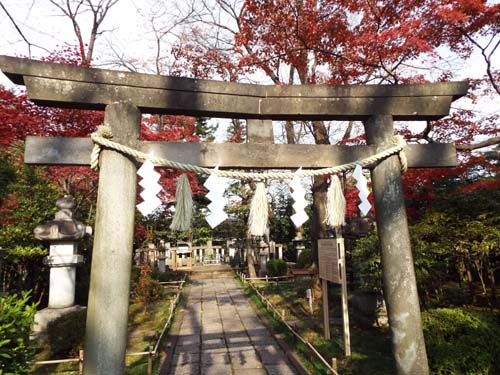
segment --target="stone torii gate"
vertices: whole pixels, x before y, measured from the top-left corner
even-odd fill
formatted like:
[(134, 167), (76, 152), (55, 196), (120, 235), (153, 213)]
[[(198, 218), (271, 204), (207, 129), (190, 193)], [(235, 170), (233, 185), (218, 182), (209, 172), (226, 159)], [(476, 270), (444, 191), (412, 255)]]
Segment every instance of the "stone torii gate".
[[(162, 158), (206, 167), (287, 169), (327, 167), (352, 162), (375, 154), (392, 146), (393, 121), (436, 120), (448, 115), (451, 102), (466, 94), (468, 86), (465, 82), (407, 85), (327, 86), (263, 86), (151, 75), (79, 67), (0, 56), (0, 68), (13, 82), (26, 86), (29, 98), (39, 105), (73, 108), (105, 110), (105, 123), (111, 127), (116, 141)], [(130, 271), (136, 191), (136, 162), (116, 151), (104, 150), (101, 154), (98, 196), (85, 347), (85, 375), (123, 374), (126, 345)], [(419, 304), (403, 196), (399, 158), (394, 154), (374, 166), (371, 170), (383, 269), (384, 294), (387, 304), (395, 365), (398, 374), (429, 374), (421, 323)], [(249, 130), (257, 140), (262, 133), (264, 141), (245, 144), (224, 144), (139, 142), (141, 113), (248, 119)], [(295, 145), (280, 145), (268, 144), (271, 122), (261, 120), (362, 120), (365, 128), (368, 146)], [(26, 142), (25, 163), (89, 165), (92, 145), (90, 138), (51, 138), (29, 137)], [(408, 145), (406, 151), (409, 167), (449, 167), (457, 164), (453, 144), (429, 144), (425, 145)]]

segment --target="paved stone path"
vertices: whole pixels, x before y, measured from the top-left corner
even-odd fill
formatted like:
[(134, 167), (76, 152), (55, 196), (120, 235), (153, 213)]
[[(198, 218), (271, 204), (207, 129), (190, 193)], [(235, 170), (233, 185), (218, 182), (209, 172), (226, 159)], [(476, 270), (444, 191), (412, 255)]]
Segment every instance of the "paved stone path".
[(185, 375), (234, 374), (243, 375), (247, 374), (258, 375), (262, 374), (285, 375), (299, 374), (294, 367), (290, 364), (277, 342), (257, 315), (254, 309), (244, 295), (241, 287), (230, 274), (203, 276), (194, 274), (190, 285), (185, 292), (187, 299), (184, 310), (179, 313), (176, 319), (182, 319), (176, 323), (179, 332), (171, 332), (177, 340), (165, 361), (161, 374), (168, 375), (187, 374)]

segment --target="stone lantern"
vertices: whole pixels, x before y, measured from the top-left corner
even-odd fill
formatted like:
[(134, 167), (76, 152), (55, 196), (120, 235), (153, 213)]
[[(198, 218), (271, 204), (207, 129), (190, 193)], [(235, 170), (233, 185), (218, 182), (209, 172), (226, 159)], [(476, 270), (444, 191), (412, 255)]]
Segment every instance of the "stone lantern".
[(158, 268), (161, 273), (167, 272), (166, 271), (166, 251), (165, 244), (163, 240), (161, 240), (160, 243), (160, 245), (158, 249)]
[(299, 255), (300, 257), (301, 252), (305, 250), (305, 246), (304, 239), (301, 232), (297, 232), (297, 234), (293, 240), (292, 240), (294, 247), (296, 251), (296, 256), (298, 261)]
[(83, 257), (77, 254), (77, 241), (81, 240), (86, 234), (91, 232), (90, 228), (73, 219), (73, 212), (75, 205), (74, 199), (66, 196), (57, 200), (56, 205), (58, 209), (53, 220), (38, 226), (34, 230), (34, 234), (37, 239), (50, 242), (50, 251), (48, 256), (44, 259), (44, 263), (50, 267), (49, 303), (47, 308), (38, 312), (35, 318), (38, 327), (37, 331), (44, 330), (48, 322), (62, 315), (68, 311), (74, 310), (76, 277), (76, 265), (83, 263)]

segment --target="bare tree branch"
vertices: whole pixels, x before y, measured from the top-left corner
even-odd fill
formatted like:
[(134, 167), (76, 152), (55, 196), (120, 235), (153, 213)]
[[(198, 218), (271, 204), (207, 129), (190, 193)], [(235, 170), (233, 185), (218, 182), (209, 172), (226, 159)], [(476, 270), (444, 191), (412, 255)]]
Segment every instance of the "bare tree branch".
[(429, 143), (433, 143), (435, 141), (430, 137), (430, 133), (433, 129), (433, 125), (431, 121), (427, 121), (426, 123), (426, 127), (422, 133), (420, 138), (421, 138), (429, 142)]
[(474, 150), (499, 144), (500, 144), (500, 137), (494, 137), (475, 144), (458, 144), (456, 145), (456, 149), (462, 151), (467, 151)]
[(48, 50), (36, 44), (30, 42), (24, 34), (10, 13), (1, 1), (0, 2), (0, 6), (4, 11), (16, 30), (27, 45), (28, 47), (28, 55), (31, 59), (32, 55), (31, 52), (31, 48), (32, 46), (38, 48), (39, 48), (47, 52), (48, 52)]
[[(117, 4), (119, 0), (99, 0), (96, 5), (90, 0), (49, 0), (59, 11), (71, 21), (75, 35), (79, 45), (81, 60), (88, 65), (92, 60), (96, 41), (98, 37), (104, 33), (104, 31), (99, 29), (109, 11), (113, 6)], [(89, 12), (92, 14), (92, 23), (90, 30), (89, 38), (87, 44), (84, 39), (81, 26), (78, 18), (81, 15)]]
[(485, 47), (484, 47), (467, 32), (463, 28), (456, 26), (457, 30), (472, 44), (480, 51), (486, 64), (486, 73), (489, 79), (491, 84), (497, 93), (500, 95), (500, 87), (499, 83), (495, 80), (491, 59), (494, 52), (496, 51), (500, 44), (500, 39), (497, 41), (492, 49), (489, 53), (487, 51), (488, 47), (492, 44), (495, 38), (498, 37), (498, 34), (494, 34), (487, 43)]

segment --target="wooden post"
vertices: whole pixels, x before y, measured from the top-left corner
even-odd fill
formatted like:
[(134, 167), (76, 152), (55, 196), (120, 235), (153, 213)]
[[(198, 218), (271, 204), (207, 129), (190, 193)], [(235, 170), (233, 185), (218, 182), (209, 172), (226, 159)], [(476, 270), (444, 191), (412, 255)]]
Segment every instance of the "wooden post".
[[(392, 346), (397, 375), (425, 375), (429, 373), (428, 364), (422, 328), (418, 296), (404, 200), (399, 157), (394, 155), (377, 164), (371, 171), (378, 232), (381, 245), (381, 257), (383, 273), (383, 285), (392, 337)], [(364, 123), (368, 144), (375, 144), (381, 149), (385, 149), (391, 146), (394, 129), (392, 115), (375, 115)]]
[(314, 312), (313, 309), (313, 296), (312, 291), (311, 289), (307, 289), (306, 292), (306, 298), (308, 299), (309, 309), (310, 315), (312, 316)]
[(147, 373), (149, 375), (151, 375), (153, 372), (153, 346), (149, 346), (148, 360)]
[(322, 283), (322, 289), (323, 309), (324, 331), (324, 335), (325, 339), (330, 340), (330, 329), (329, 312), (328, 291), (328, 281), (325, 279), (321, 279)]
[(335, 372), (337, 372), (337, 360), (334, 356), (334, 358), (332, 358), (332, 367)]
[[(84, 374), (95, 375), (123, 374), (125, 365), (130, 278), (132, 258), (137, 179), (135, 164), (131, 159), (115, 151), (103, 150), (101, 156), (98, 194), (96, 214), (94, 244), (92, 258), (90, 287), (89, 292), (85, 345)], [(133, 144), (139, 137), (141, 115), (137, 108), (127, 103), (119, 102), (106, 106), (105, 121), (112, 129), (116, 141), (129, 145)]]
[(345, 354), (347, 357), (351, 356), (350, 334), (349, 321), (348, 301), (347, 288), (346, 263), (345, 258), (345, 254), (344, 239), (337, 237), (337, 243), (339, 255), (339, 261), (341, 268), (340, 275), (341, 273), (342, 307), (343, 331), (344, 338)]
[(84, 350), (79, 350), (79, 375), (83, 375), (84, 363)]

